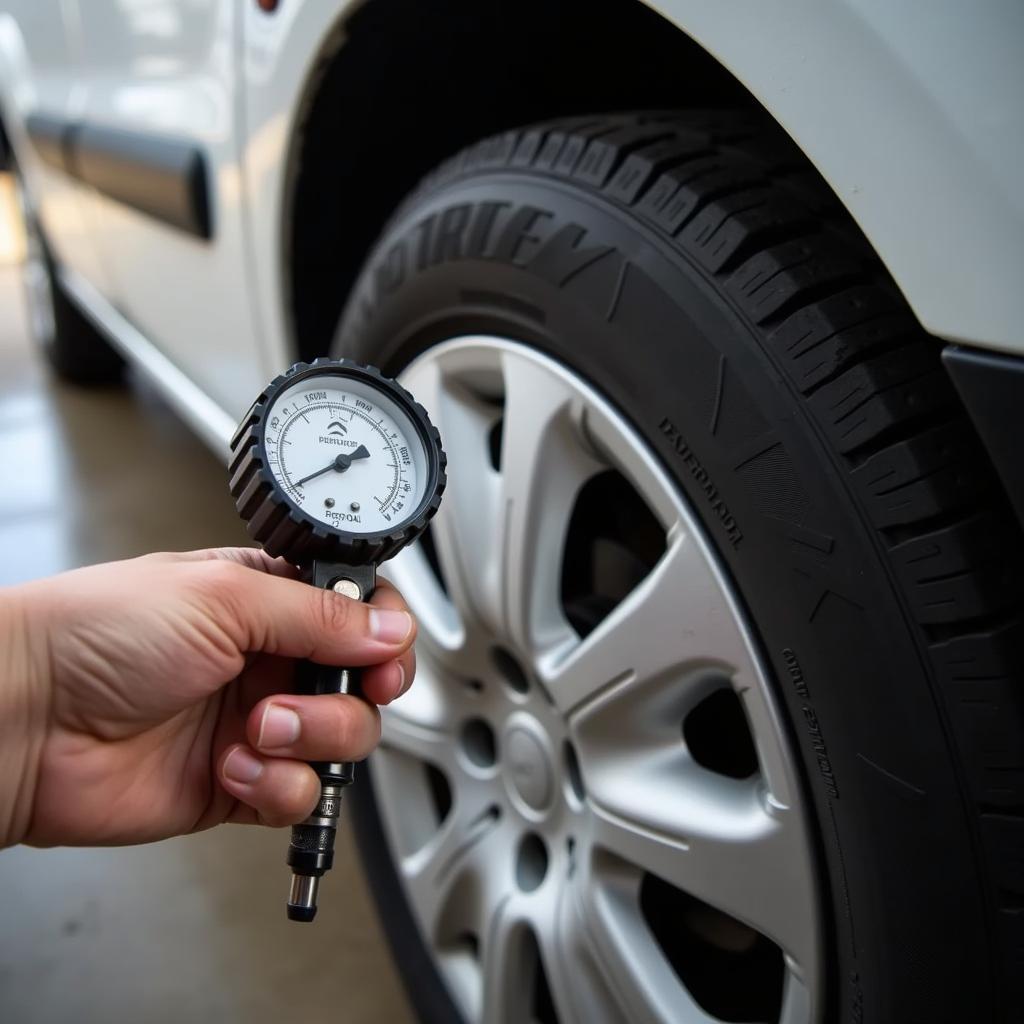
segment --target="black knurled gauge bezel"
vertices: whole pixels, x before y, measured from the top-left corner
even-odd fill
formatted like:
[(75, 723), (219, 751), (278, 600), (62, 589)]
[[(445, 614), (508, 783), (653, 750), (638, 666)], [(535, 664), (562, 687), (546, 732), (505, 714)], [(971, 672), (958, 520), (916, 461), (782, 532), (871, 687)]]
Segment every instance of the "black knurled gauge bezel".
[[(302, 566), (315, 559), (358, 565), (384, 562), (421, 534), (438, 508), (446, 482), (446, 459), (439, 433), (423, 407), (402, 386), (375, 368), (344, 359), (319, 358), (309, 363), (300, 362), (270, 383), (248, 410), (231, 442), (230, 490), (240, 516), (245, 520), (248, 533), (270, 554)], [(413, 514), (396, 527), (383, 531), (359, 534), (334, 528), (312, 517), (289, 498), (269, 467), (265, 443), (265, 415), (281, 392), (307, 379), (327, 375), (359, 380), (388, 395), (404, 411), (418, 433), (427, 454), (427, 483), (422, 501)]]

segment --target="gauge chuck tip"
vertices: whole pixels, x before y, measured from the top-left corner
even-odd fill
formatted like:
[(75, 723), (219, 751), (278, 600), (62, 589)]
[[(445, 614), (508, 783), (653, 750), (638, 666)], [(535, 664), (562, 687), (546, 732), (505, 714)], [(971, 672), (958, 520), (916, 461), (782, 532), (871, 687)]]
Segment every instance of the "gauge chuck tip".
[(317, 898), (319, 882), (319, 877), (293, 873), (287, 906), (287, 915), (290, 921), (310, 922), (314, 920), (317, 912)]

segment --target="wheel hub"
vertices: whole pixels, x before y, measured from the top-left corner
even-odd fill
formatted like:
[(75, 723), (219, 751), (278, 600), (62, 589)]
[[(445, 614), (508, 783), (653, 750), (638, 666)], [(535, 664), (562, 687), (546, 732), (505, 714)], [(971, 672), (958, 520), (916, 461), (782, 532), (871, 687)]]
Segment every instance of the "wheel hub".
[[(389, 571), (420, 620), (419, 675), (410, 692), (384, 712), (383, 740), (372, 773), (376, 802), (407, 898), (436, 965), (466, 1020), (595, 1022), (749, 1019), (806, 1024), (821, 1015), (819, 908), (811, 844), (792, 756), (770, 686), (730, 584), (687, 504), (633, 429), (581, 379), (534, 351), (503, 339), (473, 336), (440, 344), (415, 361), (404, 376), (440, 429), (450, 456), (449, 491), (427, 542), (400, 554)], [(709, 985), (710, 970), (731, 981)]]
[(535, 719), (519, 719), (512, 719), (505, 733), (503, 763), (505, 780), (512, 798), (519, 801), (532, 811), (542, 812), (550, 808), (555, 792), (555, 772), (548, 746), (541, 738), (541, 728)]

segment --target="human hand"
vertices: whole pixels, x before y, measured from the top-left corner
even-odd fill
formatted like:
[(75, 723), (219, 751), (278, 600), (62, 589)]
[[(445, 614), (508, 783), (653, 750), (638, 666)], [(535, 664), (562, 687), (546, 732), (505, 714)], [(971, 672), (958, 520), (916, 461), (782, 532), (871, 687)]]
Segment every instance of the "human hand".
[[(301, 821), (315, 806), (321, 785), (306, 760), (348, 761), (364, 758), (380, 739), (378, 704), (386, 704), (406, 690), (414, 675), (414, 622), (397, 590), (382, 580), (369, 606), (298, 582), (291, 567), (252, 548), (228, 548), (177, 554), (160, 554), (87, 568), (0, 592), (0, 846), (21, 842), (38, 845), (139, 843), (204, 829), (226, 821), (284, 825)], [(344, 695), (299, 696), (291, 693), (295, 658), (336, 666), (363, 667), (363, 699)]]

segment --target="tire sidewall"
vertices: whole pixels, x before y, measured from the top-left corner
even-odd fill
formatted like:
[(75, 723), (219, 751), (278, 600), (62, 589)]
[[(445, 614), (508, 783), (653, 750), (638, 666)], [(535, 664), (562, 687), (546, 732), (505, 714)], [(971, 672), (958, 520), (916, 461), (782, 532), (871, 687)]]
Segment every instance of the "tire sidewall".
[(919, 1019), (983, 1019), (990, 996), (979, 981), (988, 974), (979, 875), (947, 735), (936, 707), (923, 644), (865, 517), (771, 350), (723, 290), (668, 241), (613, 204), (566, 183), (508, 171), (486, 172), (428, 191), (406, 204), (381, 239), (352, 294), (334, 352), (396, 372), (433, 344), (460, 335), (487, 333), (522, 341), (571, 368), (606, 397), (644, 438), (701, 519), (741, 597), (784, 713), (813, 813), (829, 944), (831, 1019), (847, 1022)]

